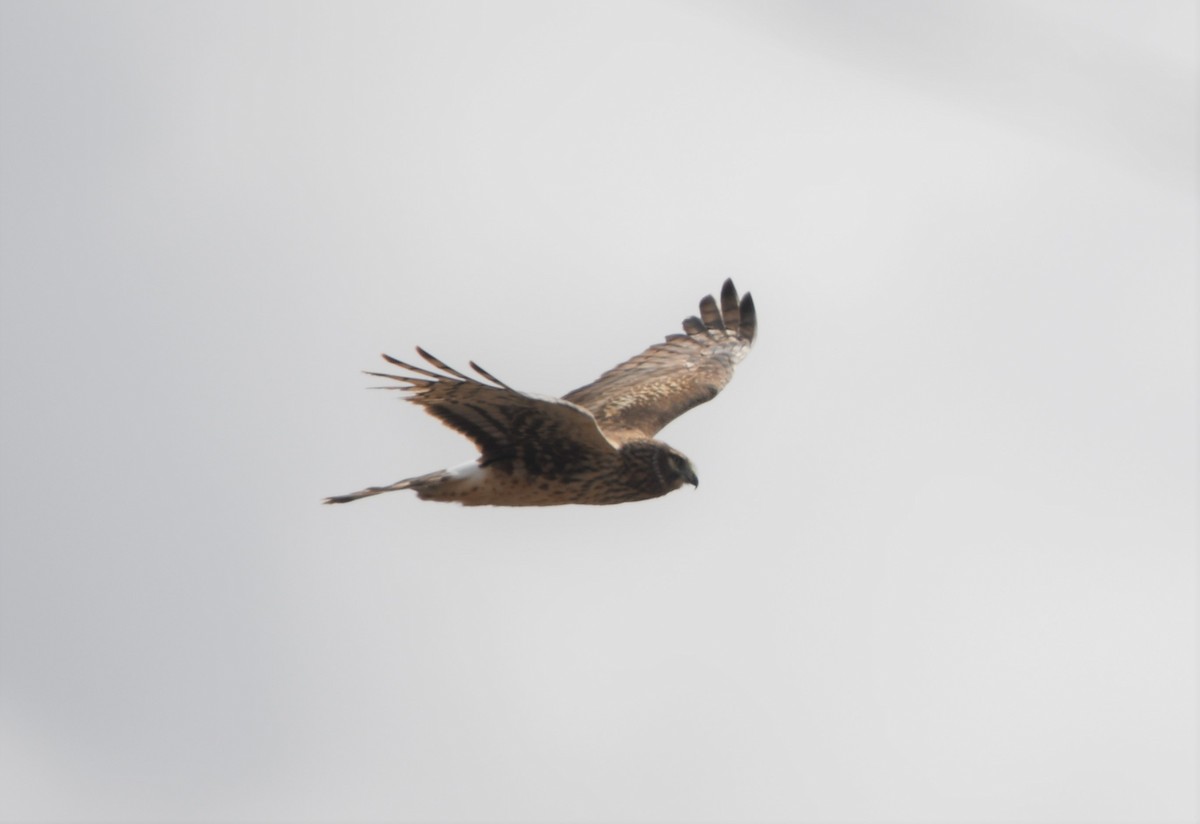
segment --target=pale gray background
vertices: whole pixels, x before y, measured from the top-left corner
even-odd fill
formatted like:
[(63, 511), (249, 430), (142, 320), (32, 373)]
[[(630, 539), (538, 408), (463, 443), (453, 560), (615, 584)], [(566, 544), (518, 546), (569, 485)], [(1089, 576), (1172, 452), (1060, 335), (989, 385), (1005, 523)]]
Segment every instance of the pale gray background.
[[(7, 821), (473, 821), (1188, 822), (1196, 813), (1196, 6), (1138, 1), (1073, 3), (4, 4), (0, 9), (2, 346), (0, 640), (0, 817)], [(334, 510), (319, 498), (469, 460), (471, 445), (356, 372), (420, 343), (454, 364), (473, 358), (517, 388), (563, 393), (666, 334), (728, 275), (758, 298), (762, 337), (727, 392), (664, 432), (696, 462), (703, 484), (653, 502), (603, 509), (469, 510), (393, 495)]]

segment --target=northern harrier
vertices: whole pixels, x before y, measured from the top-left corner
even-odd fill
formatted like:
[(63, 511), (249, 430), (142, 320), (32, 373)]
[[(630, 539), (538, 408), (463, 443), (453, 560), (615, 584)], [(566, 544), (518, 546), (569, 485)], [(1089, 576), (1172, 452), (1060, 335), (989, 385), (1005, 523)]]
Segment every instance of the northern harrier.
[(740, 299), (731, 279), (724, 282), (719, 305), (711, 294), (700, 302), (700, 316), (683, 320), (684, 334), (675, 334), (603, 374), (599, 379), (558, 399), (515, 391), (472, 362), (470, 366), (485, 382), (460, 373), (418, 347), (417, 352), (440, 373), (383, 355), (384, 360), (415, 375), (369, 374), (400, 381), (408, 399), (473, 441), (482, 454), (475, 462), (328, 499), (325, 503), (342, 503), (394, 490), (413, 489), (421, 499), (458, 502), (467, 505), (538, 506), (566, 504), (612, 504), (656, 498), (687, 484), (699, 485), (692, 465), (684, 455), (653, 437), (661, 428), (686, 411), (715, 397), (731, 379), (735, 365), (747, 355), (756, 334), (756, 313), (749, 292)]

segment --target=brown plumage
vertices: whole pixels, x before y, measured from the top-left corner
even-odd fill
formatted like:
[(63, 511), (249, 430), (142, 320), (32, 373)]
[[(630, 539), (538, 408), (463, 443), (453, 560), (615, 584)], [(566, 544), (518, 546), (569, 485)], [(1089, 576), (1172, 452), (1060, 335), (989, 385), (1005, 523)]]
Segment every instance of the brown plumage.
[(684, 334), (674, 334), (603, 374), (600, 378), (557, 399), (515, 391), (472, 362), (470, 366), (483, 380), (460, 373), (418, 347), (416, 352), (434, 369), (408, 364), (385, 354), (384, 360), (412, 374), (366, 373), (400, 382), (409, 400), (472, 440), (481, 452), (477, 462), (327, 499), (325, 503), (342, 503), (392, 490), (413, 489), (422, 499), (458, 502), (467, 505), (505, 505), (610, 504), (654, 498), (698, 481), (687, 457), (652, 437), (674, 418), (714, 397), (731, 380), (734, 368), (748, 353), (756, 333), (756, 312), (749, 292), (740, 299), (731, 279), (724, 282), (719, 303), (709, 294), (700, 302), (700, 316), (683, 320)]

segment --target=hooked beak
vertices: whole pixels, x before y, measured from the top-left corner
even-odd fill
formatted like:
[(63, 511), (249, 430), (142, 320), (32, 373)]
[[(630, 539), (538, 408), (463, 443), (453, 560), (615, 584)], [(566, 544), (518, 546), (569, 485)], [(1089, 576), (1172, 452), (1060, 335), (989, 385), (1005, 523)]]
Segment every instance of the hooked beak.
[(698, 478), (691, 466), (685, 468), (682, 476), (684, 481), (696, 488), (698, 488)]

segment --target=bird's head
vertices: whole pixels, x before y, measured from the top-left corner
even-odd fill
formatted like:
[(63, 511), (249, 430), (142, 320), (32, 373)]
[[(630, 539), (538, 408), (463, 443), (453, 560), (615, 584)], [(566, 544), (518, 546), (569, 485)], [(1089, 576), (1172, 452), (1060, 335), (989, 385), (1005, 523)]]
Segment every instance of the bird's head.
[(663, 478), (671, 489), (677, 489), (686, 483), (698, 488), (698, 478), (694, 468), (689, 459), (681, 453), (669, 447), (664, 447), (661, 456), (661, 470)]
[(625, 466), (624, 472), (627, 484), (638, 491), (641, 497), (636, 499), (657, 497), (678, 489), (685, 484), (698, 485), (697, 475), (691, 463), (686, 456), (662, 442), (650, 439), (639, 439), (624, 444), (620, 450)]
[(677, 468), (679, 475), (684, 482), (698, 489), (698, 477), (692, 464), (688, 459), (682, 457), (682, 462)]

